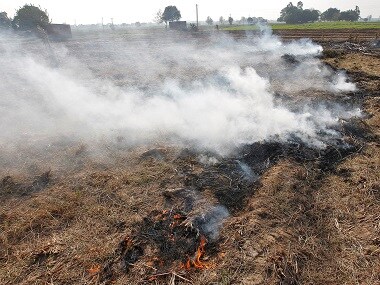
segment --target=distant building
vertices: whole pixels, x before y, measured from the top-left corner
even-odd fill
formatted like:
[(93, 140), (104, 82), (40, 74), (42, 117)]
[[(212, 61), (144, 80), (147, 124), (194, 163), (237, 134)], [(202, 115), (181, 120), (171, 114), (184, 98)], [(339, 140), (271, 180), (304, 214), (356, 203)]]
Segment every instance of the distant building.
[(169, 28), (175, 30), (186, 30), (187, 28), (187, 22), (185, 21), (175, 21), (173, 22), (169, 22)]
[(46, 31), (48, 36), (50, 40), (54, 40), (59, 41), (66, 40), (72, 38), (72, 34), (70, 25), (66, 24), (51, 24), (46, 27)]

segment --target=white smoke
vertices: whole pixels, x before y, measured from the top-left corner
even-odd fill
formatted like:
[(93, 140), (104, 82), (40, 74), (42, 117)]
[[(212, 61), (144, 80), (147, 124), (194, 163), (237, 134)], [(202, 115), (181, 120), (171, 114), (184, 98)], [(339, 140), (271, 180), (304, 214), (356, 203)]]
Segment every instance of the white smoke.
[[(57, 68), (48, 63), (52, 56), (41, 43), (21, 40), (13, 36), (1, 35), (0, 73), (2, 80), (0, 87), (0, 144), (9, 148), (26, 140), (42, 139), (47, 140), (62, 136), (92, 144), (101, 141), (112, 141), (118, 137), (124, 137), (123, 143), (131, 145), (156, 142), (185, 144), (226, 155), (241, 145), (270, 139), (287, 140), (291, 135), (317, 146), (323, 146), (325, 138), (319, 134), (338, 135), (330, 128), (338, 123), (339, 118), (360, 115), (359, 111), (340, 108), (328, 109), (323, 106), (311, 107), (306, 104), (295, 111), (275, 103), (273, 91), (282, 94), (312, 90), (328, 92), (354, 91), (356, 86), (348, 82), (344, 74), (335, 74), (321, 63), (316, 57), (321, 51), (321, 47), (309, 41), (297, 41), (285, 44), (275, 37), (267, 34), (259, 38), (237, 41), (226, 36), (217, 36), (203, 40), (168, 34), (147, 36), (131, 35), (124, 40), (123, 35), (93, 38), (52, 45), (54, 55), (60, 63)], [(281, 57), (290, 53), (298, 63), (290, 67)]]

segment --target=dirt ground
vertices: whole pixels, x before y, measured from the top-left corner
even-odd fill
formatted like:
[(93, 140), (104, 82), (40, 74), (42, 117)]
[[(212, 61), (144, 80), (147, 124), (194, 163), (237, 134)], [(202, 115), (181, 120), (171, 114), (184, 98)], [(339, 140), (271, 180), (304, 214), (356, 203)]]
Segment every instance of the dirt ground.
[(315, 41), (329, 42), (334, 41), (339, 41), (362, 42), (367, 42), (373, 40), (378, 39), (380, 35), (378, 29), (366, 29), (362, 30), (346, 29), (327, 29), (322, 31), (320, 30), (279, 30), (274, 32), (283, 38), (288, 40), (292, 39), (307, 38), (311, 38)]
[[(379, 39), (380, 33), (378, 29), (361, 29), (363, 30), (355, 29), (293, 29), (281, 29), (272, 31), (274, 34), (280, 36), (284, 40), (295, 40), (305, 38), (309, 38), (315, 41), (322, 42), (327, 44), (333, 42), (353, 42), (357, 43), (362, 42), (367, 42)], [(228, 32), (236, 37), (244, 37), (247, 32), (243, 30), (239, 31), (230, 31)], [(255, 33), (255, 31), (247, 31), (250, 33)]]
[[(356, 147), (346, 153), (339, 150), (330, 150), (323, 154), (306, 156), (308, 150), (285, 151), (274, 145), (267, 146), (257, 145), (251, 147), (262, 156), (250, 156), (252, 152), (246, 151), (245, 162), (254, 161), (266, 162), (266, 167), (250, 164), (261, 177), (249, 182), (236, 173), (236, 160), (221, 159), (218, 163), (200, 164), (199, 155), (191, 151), (162, 146), (118, 150), (110, 160), (97, 161), (90, 156), (85, 145), (59, 145), (49, 153), (50, 165), (37, 161), (31, 167), (12, 173), (2, 173), (0, 190), (0, 284), (290, 284), (380, 284), (380, 88), (380, 58), (379, 51), (355, 49), (355, 45), (326, 44), (324, 61), (335, 69), (344, 69), (360, 90), (350, 95), (354, 101), (360, 102), (366, 114), (356, 126), (360, 127), (348, 130), (346, 134)], [(223, 224), (218, 220), (213, 222), (218, 226), (219, 236), (203, 243), (199, 228), (206, 232), (209, 228), (197, 219), (204, 206), (214, 210), (216, 219), (223, 215)], [(71, 168), (59, 167), (53, 163), (57, 159), (70, 162)], [(230, 216), (215, 206), (222, 201)]]

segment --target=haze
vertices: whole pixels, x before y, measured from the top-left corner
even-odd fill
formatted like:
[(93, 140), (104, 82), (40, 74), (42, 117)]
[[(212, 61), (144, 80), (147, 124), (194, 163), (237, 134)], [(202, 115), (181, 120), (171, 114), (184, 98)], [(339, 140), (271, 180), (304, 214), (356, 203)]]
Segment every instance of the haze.
[[(38, 5), (47, 10), (54, 23), (83, 24), (93, 24), (100, 23), (103, 16), (105, 23), (109, 23), (112, 17), (115, 24), (141, 22), (152, 22), (156, 13), (159, 9), (163, 10), (167, 5), (176, 5), (181, 12), (183, 20), (191, 21), (195, 21), (195, 4), (199, 4), (199, 20), (204, 21), (208, 15), (217, 20), (221, 16), (227, 18), (230, 14), (235, 20), (239, 19), (243, 16), (248, 17), (248, 16), (263, 17), (270, 20), (274, 20), (278, 18), (282, 8), (286, 6), (289, 0), (245, 1), (247, 0), (223, 1), (200, 0), (178, 1), (180, 0), (163, 1), (148, 0), (132, 1), (120, 1), (116, 0), (100, 1), (93, 1), (85, 0), (81, 1), (73, 0), (60, 1), (54, 0), (34, 0), (30, 1), (22, 0), (8, 0), (0, 6), (0, 11), (6, 11), (10, 17), (13, 17), (17, 9), (27, 3)], [(376, 0), (340, 0), (334, 1), (320, 0), (318, 1), (303, 1), (305, 8), (313, 8), (323, 11), (330, 7), (335, 7), (341, 10), (353, 9), (357, 4), (360, 8), (362, 18), (371, 15), (375, 18), (380, 17), (380, 1)], [(297, 0), (292, 2), (296, 4)]]

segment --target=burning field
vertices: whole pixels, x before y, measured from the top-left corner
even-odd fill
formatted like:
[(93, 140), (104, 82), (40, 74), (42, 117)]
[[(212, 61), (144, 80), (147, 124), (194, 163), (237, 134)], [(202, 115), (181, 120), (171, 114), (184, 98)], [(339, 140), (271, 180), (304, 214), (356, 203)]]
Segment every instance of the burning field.
[(263, 27), (261, 35), (235, 39), (221, 32), (204, 35), (138, 30), (121, 33), (77, 35), (69, 42), (44, 45), (38, 40), (22, 39), (12, 35), (1, 35), (0, 136), (0, 284), (380, 284), (380, 188), (379, 173), (380, 157), (379, 128), (380, 52), (369, 43), (327, 43), (322, 46), (308, 40), (284, 42)]

